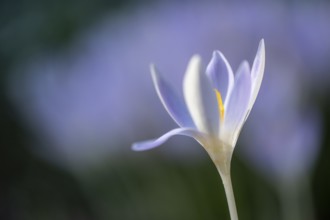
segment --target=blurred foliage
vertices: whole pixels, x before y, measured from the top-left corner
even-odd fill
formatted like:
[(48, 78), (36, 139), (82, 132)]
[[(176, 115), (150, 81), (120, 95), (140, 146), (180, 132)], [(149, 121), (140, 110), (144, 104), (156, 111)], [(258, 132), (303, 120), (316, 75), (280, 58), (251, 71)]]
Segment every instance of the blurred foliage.
[(70, 173), (53, 166), (32, 154), (28, 149), (32, 135), (20, 125), (19, 119), (14, 110), (9, 107), (8, 103), (1, 97), (1, 133), (0, 164), (0, 219), (76, 219), (80, 216), (86, 216), (80, 219), (93, 219), (88, 203), (79, 187), (77, 182)]
[(0, 150), (0, 219), (87, 219), (96, 219), (90, 208), (89, 202), (85, 197), (76, 179), (69, 172), (54, 166), (34, 155), (30, 150), (36, 139), (24, 125), (20, 117), (12, 106), (6, 95), (6, 77), (10, 69), (21, 59), (25, 59), (37, 52), (49, 48), (59, 49), (69, 43), (79, 29), (93, 22), (106, 11), (116, 11), (129, 1), (79, 1), (71, 0), (49, 1), (3, 0), (0, 4), (0, 112), (1, 145)]
[[(312, 179), (312, 184), (314, 199), (314, 204), (317, 214), (318, 219), (330, 219), (330, 213), (328, 208), (330, 191), (330, 174), (327, 167), (330, 167), (330, 162), (329, 158), (330, 154), (330, 140), (329, 136), (330, 126), (330, 100), (324, 100), (322, 107), (324, 114), (324, 132), (323, 137), (324, 137), (322, 145), (323, 147), (321, 152), (319, 156), (319, 159), (315, 167)], [(328, 97), (325, 98), (328, 99)]]
[[(110, 162), (102, 169), (90, 170), (83, 175), (83, 180), (85, 190), (88, 194), (97, 213), (102, 213), (101, 219), (183, 219), (229, 219), (229, 215), (225, 196), (220, 177), (217, 172), (214, 166), (205, 153), (205, 160), (194, 162), (182, 162), (159, 155), (157, 152), (150, 152), (145, 155), (138, 155), (128, 157), (123, 160), (114, 162)], [(239, 195), (237, 205), (242, 219), (251, 220), (259, 215), (262, 219), (278, 219), (276, 208), (277, 204), (272, 204), (274, 196), (271, 189), (259, 178), (250, 170), (243, 165), (238, 158), (234, 158), (233, 169), (233, 180), (235, 192)], [(260, 200), (259, 195), (271, 204), (258, 204)], [(264, 207), (261, 212), (257, 212), (260, 206)], [(269, 217), (269, 213), (274, 213), (270, 216)]]
[(123, 7), (131, 4), (135, 1), (126, 0), (122, 1), (118, 0), (97, 0), (93, 1), (85, 0), (80, 1), (74, 0), (58, 0), (60, 1), (50, 0), (46, 1), (36, 0), (29, 1), (25, 0), (5, 0), (0, 3), (0, 71), (3, 73), (19, 59), (27, 58), (38, 51), (53, 48), (54, 49), (64, 48), (72, 39), (77, 31), (90, 25), (97, 20), (106, 12), (110, 12), (115, 13)]

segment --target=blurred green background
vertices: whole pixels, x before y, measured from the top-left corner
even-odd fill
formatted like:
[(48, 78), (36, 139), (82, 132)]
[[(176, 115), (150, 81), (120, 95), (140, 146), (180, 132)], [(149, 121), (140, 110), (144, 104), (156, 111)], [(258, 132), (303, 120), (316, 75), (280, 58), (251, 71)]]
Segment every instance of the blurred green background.
[[(167, 78), (180, 88), (181, 81), (187, 61), (193, 53), (201, 53), (207, 63), (213, 49), (221, 49), (235, 68), (245, 58), (252, 62), (260, 39), (265, 38), (267, 55), (266, 74), (294, 72), (293, 80), (299, 87), (295, 100), (299, 100), (298, 109), (317, 109), (321, 128), (309, 128), (317, 133), (317, 139), (311, 149), (299, 149), (302, 153), (314, 155), (304, 166), (304, 159), (298, 159), (304, 173), (292, 179), (292, 188), (297, 190), (297, 198), (293, 199), (303, 219), (330, 220), (329, 204), (330, 200), (330, 150), (329, 146), (330, 104), (328, 95), (330, 86), (330, 25), (330, 3), (326, 1), (280, 1), (276, 3), (256, 1), (204, 1), (163, 1), (75, 0), (43, 1), (5, 0), (0, 2), (0, 70), (1, 74), (0, 111), (1, 128), (0, 163), (0, 219), (8, 220), (67, 219), (91, 220), (168, 219), (230, 219), (221, 180), (214, 166), (202, 148), (192, 140), (182, 137), (172, 139), (161, 148), (145, 152), (134, 152), (129, 149), (133, 142), (156, 137), (176, 126), (166, 114), (156, 96), (148, 71), (149, 62), (155, 62), (164, 72), (170, 72)], [(252, 124), (244, 127), (241, 139), (232, 159), (232, 178), (239, 216), (241, 220), (274, 219), (284, 219), (285, 202), (278, 191), (276, 178), (282, 175), (260, 162), (254, 163), (250, 155), (258, 154), (262, 158), (262, 151), (246, 153), (241, 149), (248, 145), (255, 145), (252, 136), (244, 130), (254, 130)], [(266, 112), (279, 119), (285, 113), (279, 100), (272, 112), (263, 107), (268, 105), (261, 102), (248, 121), (261, 120), (257, 112)], [(284, 158), (286, 146), (279, 146), (279, 158)], [(271, 122), (263, 127), (270, 132), (265, 136), (272, 136)], [(267, 82), (259, 93), (266, 92)], [(274, 84), (280, 91), (283, 84)], [(289, 83), (289, 90), (297, 86)], [(281, 145), (282, 138), (278, 138), (277, 145)], [(276, 90), (271, 95), (277, 96)]]

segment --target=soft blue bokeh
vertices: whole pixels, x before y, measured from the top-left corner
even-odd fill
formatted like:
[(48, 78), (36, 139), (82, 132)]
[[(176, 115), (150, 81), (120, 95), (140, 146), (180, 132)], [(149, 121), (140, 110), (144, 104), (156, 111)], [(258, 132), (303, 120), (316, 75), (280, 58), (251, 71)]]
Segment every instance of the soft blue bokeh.
[[(4, 201), (2, 210), (31, 219), (54, 219), (59, 215), (71, 219), (191, 219), (227, 219), (227, 208), (222, 187), (215, 169), (200, 146), (188, 138), (178, 138), (169, 141), (163, 148), (141, 153), (131, 151), (130, 147), (133, 142), (156, 137), (176, 126), (164, 109), (156, 94), (149, 71), (150, 62), (156, 64), (162, 74), (181, 94), (182, 78), (191, 55), (197, 53), (201, 55), (206, 65), (215, 50), (223, 51), (235, 72), (243, 58), (252, 63), (259, 40), (264, 37), (266, 48), (266, 63), (265, 78), (253, 109), (244, 127), (232, 161), (232, 174), (239, 215), (246, 219), (278, 219), (277, 200), (264, 178), (272, 181), (276, 179), (294, 180), (306, 175), (311, 177), (318, 219), (329, 219), (328, 206), (330, 197), (328, 168), (329, 164), (329, 98), (330, 14), (330, 4), (325, 1), (280, 1), (276, 2), (246, 1), (183, 1), (117, 2), (116, 8), (101, 0), (90, 2), (69, 0), (50, 4), (33, 1), (28, 4), (4, 3), (2, 18), (4, 25), (0, 32), (0, 49), (3, 88), (2, 109), (7, 113), (2, 116), (2, 134), (4, 134), (0, 161), (4, 171), (1, 175), (0, 202)], [(83, 210), (92, 213), (89, 218)]]

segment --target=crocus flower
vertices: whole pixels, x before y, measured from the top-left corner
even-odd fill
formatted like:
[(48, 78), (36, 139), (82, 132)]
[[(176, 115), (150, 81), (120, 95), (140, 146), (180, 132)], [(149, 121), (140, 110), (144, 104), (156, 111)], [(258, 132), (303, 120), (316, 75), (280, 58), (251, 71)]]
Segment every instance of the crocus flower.
[(201, 59), (199, 55), (194, 55), (189, 62), (183, 81), (183, 87), (184, 101), (176, 94), (167, 83), (159, 74), (155, 67), (151, 64), (151, 71), (154, 84), (158, 95), (165, 108), (173, 119), (181, 127), (172, 130), (157, 139), (133, 144), (132, 148), (135, 150), (146, 150), (159, 146), (174, 135), (184, 135), (192, 137), (200, 143), (208, 153), (215, 164), (222, 178), (225, 188), (231, 216), (232, 219), (237, 219), (236, 204), (235, 206), (230, 177), (230, 163), (234, 147), (242, 127), (256, 99), (261, 83), (263, 77), (265, 62), (265, 52), (264, 41), (260, 40), (259, 46), (251, 71), (247, 61), (243, 61), (239, 67), (235, 76), (227, 60), (221, 52), (215, 51), (212, 58), (205, 71), (203, 71)]
[(165, 108), (173, 119), (181, 127), (172, 130), (157, 139), (136, 143), (131, 147), (135, 150), (147, 150), (159, 146), (174, 135), (184, 135), (192, 137), (198, 141), (207, 151), (213, 160), (217, 161), (219, 157), (222, 158), (223, 151), (227, 152), (231, 155), (242, 127), (256, 99), (261, 83), (263, 77), (265, 61), (265, 52), (264, 41), (261, 40), (259, 46), (251, 71), (247, 61), (243, 61), (234, 76), (232, 69), (225, 57), (221, 52), (215, 51), (211, 60), (207, 67), (205, 73), (202, 69), (202, 62), (200, 56), (196, 55), (192, 57), (188, 65), (183, 82), (184, 101), (179, 97), (161, 76), (153, 65), (151, 65), (151, 71), (154, 84), (158, 95)]

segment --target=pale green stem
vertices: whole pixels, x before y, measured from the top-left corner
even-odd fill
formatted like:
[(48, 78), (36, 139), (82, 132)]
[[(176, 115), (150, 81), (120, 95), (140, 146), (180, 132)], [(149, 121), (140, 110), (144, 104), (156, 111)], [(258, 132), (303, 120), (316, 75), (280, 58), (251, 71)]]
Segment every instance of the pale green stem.
[(231, 177), (230, 173), (222, 175), (221, 176), (223, 183), (227, 200), (228, 205), (229, 209), (230, 215), (231, 220), (238, 220), (238, 216), (237, 211), (235, 200), (232, 186)]
[(234, 195), (232, 185), (230, 172), (230, 168), (231, 160), (234, 148), (231, 146), (219, 141), (216, 137), (209, 143), (203, 146), (207, 146), (206, 150), (207, 150), (215, 165), (221, 177), (224, 187), (228, 205), (231, 220), (238, 220), (238, 216), (237, 211)]

